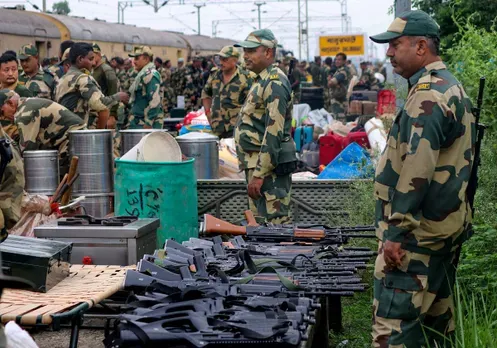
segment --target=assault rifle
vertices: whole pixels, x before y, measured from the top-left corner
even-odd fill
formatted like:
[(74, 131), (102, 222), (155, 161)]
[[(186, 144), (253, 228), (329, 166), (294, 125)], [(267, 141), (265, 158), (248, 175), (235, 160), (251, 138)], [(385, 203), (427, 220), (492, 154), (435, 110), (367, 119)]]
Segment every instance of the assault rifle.
[(265, 226), (257, 224), (255, 219), (250, 211), (246, 211), (245, 214), (248, 224), (247, 226), (237, 226), (208, 214), (204, 214), (204, 220), (200, 226), (200, 232), (204, 234), (239, 235), (244, 236), (252, 241), (273, 242), (305, 242), (327, 244), (343, 244), (347, 243), (349, 238), (376, 238), (374, 234), (346, 233), (347, 232), (360, 232), (375, 231), (374, 226), (348, 227), (342, 227), (329, 229), (323, 228), (315, 229), (281, 225), (269, 225)]
[(480, 78), (479, 90), (477, 100), (477, 106), (472, 109), (472, 111), (475, 117), (476, 131), (476, 141), (475, 146), (474, 161), (469, 180), (467, 190), (467, 196), (474, 217), (475, 210), (474, 205), (474, 200), (477, 188), (478, 188), (478, 167), (481, 165), (480, 152), (486, 126), (480, 123), (480, 116), (481, 112), (486, 79), (484, 76)]

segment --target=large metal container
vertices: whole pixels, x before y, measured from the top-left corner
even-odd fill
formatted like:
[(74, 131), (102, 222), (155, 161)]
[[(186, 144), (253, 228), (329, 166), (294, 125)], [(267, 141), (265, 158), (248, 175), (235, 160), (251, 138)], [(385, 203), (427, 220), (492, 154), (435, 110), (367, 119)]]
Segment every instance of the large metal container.
[(86, 214), (98, 217), (104, 217), (114, 211), (113, 207), (114, 193), (103, 193), (101, 194), (77, 194), (80, 196), (85, 196), (85, 200), (83, 200), (80, 204), (84, 209), (85, 214)]
[(193, 132), (177, 137), (176, 139), (180, 147), (183, 154), (187, 157), (195, 159), (195, 170), (197, 179), (217, 179), (219, 175), (219, 160), (218, 137), (210, 134)]
[(99, 265), (134, 265), (142, 258), (144, 254), (152, 254), (156, 248), (156, 232), (160, 224), (160, 220), (156, 219), (144, 218), (123, 226), (101, 225), (89, 225), (85, 226), (77, 225), (62, 226), (58, 224), (57, 220), (53, 220), (41, 226), (35, 227), (34, 232), (35, 236), (39, 239), (51, 239), (55, 241), (60, 241), (73, 244), (71, 259), (74, 264), (81, 264), (85, 256), (91, 257), (92, 264)]
[(152, 132), (161, 131), (168, 131), (163, 129), (129, 129), (120, 131), (121, 137), (121, 156), (128, 152), (130, 150), (137, 144), (139, 143), (142, 138)]
[(23, 156), (24, 158), (25, 180), (25, 189), (28, 193), (33, 194), (53, 195), (53, 194), (57, 188), (59, 181), (59, 173), (58, 150), (39, 150), (37, 151), (25, 151)]
[(69, 132), (70, 151), (71, 155), (79, 157), (78, 171), (81, 176), (74, 182), (73, 191), (73, 195), (83, 195), (96, 193), (100, 194), (113, 192), (113, 149), (112, 134), (111, 130), (79, 130)]

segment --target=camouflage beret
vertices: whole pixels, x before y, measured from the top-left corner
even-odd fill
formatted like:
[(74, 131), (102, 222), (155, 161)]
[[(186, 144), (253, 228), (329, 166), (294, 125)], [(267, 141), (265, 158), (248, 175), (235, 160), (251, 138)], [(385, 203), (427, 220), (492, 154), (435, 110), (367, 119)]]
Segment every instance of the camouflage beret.
[(137, 57), (141, 55), (146, 55), (150, 57), (153, 57), (153, 53), (150, 47), (146, 46), (139, 46), (135, 47), (134, 51), (132, 54), (128, 54), (129, 57)]
[(252, 48), (256, 48), (262, 45), (269, 48), (276, 48), (278, 43), (272, 31), (268, 29), (263, 29), (261, 30), (256, 30), (249, 34), (245, 41), (243, 41), (234, 45), (235, 47)]
[(240, 54), (237, 49), (233, 46), (226, 46), (221, 49), (221, 51), (217, 54), (221, 57), (226, 58), (232, 57), (239, 58)]
[(387, 43), (391, 40), (404, 36), (422, 36), (436, 38), (440, 38), (440, 28), (436, 21), (424, 11), (418, 10), (413, 11), (408, 11), (401, 14), (392, 22), (386, 32), (370, 37), (371, 40), (377, 43)]
[(98, 44), (94, 42), (92, 45), (93, 51), (97, 53), (101, 53), (101, 50)]
[(0, 90), (0, 107), (4, 105), (5, 102), (11, 98), (16, 95), (16, 92), (12, 90), (8, 89), (4, 89)]
[(36, 56), (38, 55), (38, 51), (35, 45), (31, 44), (27, 44), (29, 45), (24, 45), (20, 50), (18, 55), (18, 59), (23, 60), (27, 59), (31, 56)]

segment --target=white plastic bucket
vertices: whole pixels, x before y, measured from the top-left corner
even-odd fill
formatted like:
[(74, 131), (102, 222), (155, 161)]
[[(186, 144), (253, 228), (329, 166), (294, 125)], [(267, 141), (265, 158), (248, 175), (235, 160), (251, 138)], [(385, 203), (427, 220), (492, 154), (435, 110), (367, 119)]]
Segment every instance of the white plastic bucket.
[(152, 132), (141, 139), (141, 141), (121, 157), (122, 160), (146, 162), (182, 162), (182, 155), (181, 150), (177, 142), (169, 133), (163, 132)]

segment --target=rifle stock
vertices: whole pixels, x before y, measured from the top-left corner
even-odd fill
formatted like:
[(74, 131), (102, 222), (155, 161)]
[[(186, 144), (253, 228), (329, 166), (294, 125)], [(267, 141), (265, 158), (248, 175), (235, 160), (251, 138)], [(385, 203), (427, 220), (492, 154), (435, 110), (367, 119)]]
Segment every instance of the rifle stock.
[(246, 235), (247, 233), (246, 227), (242, 226), (237, 226), (235, 225), (217, 218), (209, 214), (204, 214), (204, 220), (200, 227), (201, 233), (208, 234), (219, 234), (242, 235)]
[(244, 216), (245, 214), (246, 221), (247, 219), (248, 226), (259, 226), (259, 225), (256, 220), (251, 210), (246, 210)]

